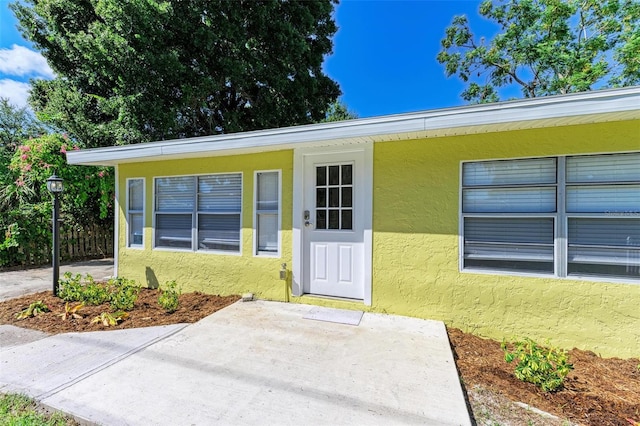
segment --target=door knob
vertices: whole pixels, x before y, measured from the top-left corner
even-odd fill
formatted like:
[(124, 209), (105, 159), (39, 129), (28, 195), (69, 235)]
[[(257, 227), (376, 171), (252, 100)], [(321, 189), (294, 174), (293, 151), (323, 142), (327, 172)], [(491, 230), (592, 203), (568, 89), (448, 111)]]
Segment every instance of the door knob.
[(305, 227), (308, 227), (313, 224), (308, 220), (307, 219), (304, 223)]

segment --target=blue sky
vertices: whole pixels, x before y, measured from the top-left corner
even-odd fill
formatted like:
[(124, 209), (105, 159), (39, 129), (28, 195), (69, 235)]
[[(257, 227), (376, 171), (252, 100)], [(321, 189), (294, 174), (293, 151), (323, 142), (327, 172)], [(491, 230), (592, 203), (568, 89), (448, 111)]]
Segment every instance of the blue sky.
[[(464, 87), (457, 77), (446, 78), (443, 67), (435, 60), (445, 29), (455, 15), (466, 14), (475, 33), (490, 38), (495, 34), (495, 27), (477, 15), (480, 1), (394, 0), (343, 0), (337, 7), (335, 16), (339, 29), (334, 38), (334, 53), (325, 60), (325, 72), (339, 83), (343, 94), (342, 99), (350, 109), (362, 117), (376, 116), (460, 105), (464, 103), (459, 96)], [(22, 37), (15, 27), (17, 22), (8, 8), (9, 0), (0, 0), (0, 96), (10, 98), (15, 105), (25, 105), (29, 78), (51, 78), (53, 74), (40, 55), (32, 51), (32, 45)]]

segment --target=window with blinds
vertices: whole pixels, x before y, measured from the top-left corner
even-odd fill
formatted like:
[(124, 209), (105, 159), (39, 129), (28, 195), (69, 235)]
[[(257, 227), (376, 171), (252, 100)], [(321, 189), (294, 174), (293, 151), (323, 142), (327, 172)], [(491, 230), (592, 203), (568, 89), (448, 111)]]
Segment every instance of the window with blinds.
[(144, 178), (127, 179), (127, 236), (128, 240), (127, 243), (128, 247), (143, 247), (144, 213)]
[(550, 274), (563, 277), (570, 276), (588, 277), (593, 276), (640, 280), (640, 153), (614, 154), (492, 161), (462, 163), (462, 237), (461, 264), (463, 269), (473, 269)]
[(279, 238), (278, 238), (280, 222), (280, 189), (280, 171), (262, 171), (255, 174), (255, 192), (254, 245), (255, 255), (277, 255), (279, 252)]
[(236, 252), (240, 252), (241, 206), (242, 177), (240, 173), (199, 176), (163, 177), (155, 179), (155, 247), (197, 250), (210, 250)]
[(567, 272), (569, 276), (576, 275), (587, 275), (621, 277), (640, 277), (640, 153), (566, 157), (566, 180), (567, 184), (566, 207), (568, 230)]
[(464, 243), (463, 268), (492, 269), (510, 271), (521, 271), (554, 274), (554, 223), (556, 210), (557, 162), (555, 158), (493, 161), (463, 164), (462, 201)]

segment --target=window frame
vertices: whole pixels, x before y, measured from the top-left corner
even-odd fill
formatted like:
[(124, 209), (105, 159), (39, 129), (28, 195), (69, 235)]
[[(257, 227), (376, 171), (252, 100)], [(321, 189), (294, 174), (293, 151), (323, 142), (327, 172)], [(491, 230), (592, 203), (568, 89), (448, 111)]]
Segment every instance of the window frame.
[[(206, 173), (183, 175), (172, 175), (154, 176), (153, 181), (153, 250), (197, 253), (210, 254), (217, 254), (235, 256), (241, 256), (243, 249), (242, 233), (243, 211), (244, 181), (243, 172), (239, 171), (232, 171), (228, 172)], [(199, 177), (219, 176), (217, 175), (238, 175), (240, 180), (240, 193), (239, 197), (240, 201), (240, 210), (236, 213), (239, 217), (239, 233), (238, 250), (202, 249), (198, 247), (198, 240), (199, 236), (198, 227), (198, 221), (201, 214), (210, 214), (210, 213), (199, 211), (198, 194)], [(164, 178), (191, 178), (194, 182), (194, 188), (191, 195), (193, 202), (193, 207), (190, 212), (184, 211), (158, 211), (157, 206), (157, 180)], [(170, 247), (164, 246), (158, 246), (157, 237), (157, 216), (160, 214), (182, 214), (191, 216), (191, 248)]]
[[(145, 226), (146, 188), (146, 180), (144, 177), (126, 178), (126, 198), (125, 202), (126, 208), (126, 225), (125, 227), (126, 247), (133, 249), (144, 249), (145, 243)], [(134, 210), (130, 208), (130, 184), (134, 181), (142, 181), (142, 210)], [(131, 232), (132, 215), (140, 215), (142, 218), (142, 244), (136, 244), (132, 243), (130, 238)]]
[[(617, 282), (631, 284), (640, 284), (640, 278), (619, 276), (594, 275), (582, 273), (569, 273), (569, 220), (576, 218), (612, 218), (609, 213), (578, 213), (568, 212), (567, 203), (567, 191), (570, 186), (579, 186), (581, 183), (567, 183), (567, 159), (571, 157), (580, 157), (610, 155), (639, 154), (639, 151), (625, 151), (623, 152), (611, 152), (547, 156), (540, 156), (473, 160), (465, 160), (460, 162), (459, 175), (459, 229), (458, 233), (459, 247), (459, 272), (497, 275), (520, 276), (532, 276), (536, 277), (579, 280), (585, 280), (597, 282)], [(557, 170), (556, 213), (464, 213), (463, 208), (463, 190), (468, 187), (463, 186), (464, 165), (468, 163), (475, 163), (495, 161), (526, 160), (541, 158), (555, 158)], [(465, 266), (465, 219), (470, 217), (508, 218), (515, 217), (551, 217), (554, 221), (554, 239), (553, 274), (527, 271), (491, 269)], [(631, 212), (630, 214), (616, 217), (620, 219), (639, 218), (640, 212)], [(617, 183), (605, 181), (613, 185)]]
[[(253, 206), (254, 210), (253, 217), (253, 257), (267, 257), (280, 258), (282, 250), (282, 177), (282, 173), (281, 169), (271, 169), (269, 170), (258, 170), (254, 171), (254, 183)], [(259, 174), (277, 173), (277, 200), (278, 206), (276, 210), (258, 209), (259, 181)], [(275, 252), (262, 250), (259, 249), (259, 214), (276, 214), (277, 232), (277, 247)]]

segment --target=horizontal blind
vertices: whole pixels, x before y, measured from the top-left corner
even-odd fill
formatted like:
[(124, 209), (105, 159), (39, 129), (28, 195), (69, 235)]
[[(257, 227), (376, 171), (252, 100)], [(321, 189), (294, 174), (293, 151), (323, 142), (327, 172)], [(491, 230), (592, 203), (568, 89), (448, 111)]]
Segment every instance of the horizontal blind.
[(238, 251), (240, 239), (240, 214), (201, 214), (198, 215), (198, 246), (202, 249), (209, 249)]
[(581, 274), (601, 276), (617, 276), (640, 277), (640, 218), (613, 218), (570, 218), (568, 225), (568, 266), (569, 274)]
[(464, 219), (464, 235), (465, 241), (482, 242), (518, 243), (535, 244), (553, 244), (554, 240), (554, 227), (552, 218), (484, 218), (468, 217)]
[(156, 187), (156, 211), (162, 212), (166, 211), (181, 212), (192, 212), (194, 207), (195, 185), (195, 177), (163, 177), (155, 179)]
[(568, 223), (568, 238), (569, 245), (575, 244), (580, 245), (591, 245), (629, 247), (640, 247), (640, 218), (569, 218)]
[(192, 214), (156, 214), (156, 247), (169, 247), (192, 248)]
[(198, 211), (205, 212), (240, 212), (241, 208), (241, 189), (242, 181), (240, 172), (233, 174), (223, 174), (207, 176), (202, 176), (198, 178)]
[(640, 181), (640, 153), (600, 155), (585, 156), (567, 157), (566, 164), (566, 178), (568, 183), (613, 182), (623, 182)]
[(278, 201), (279, 197), (278, 190), (278, 172), (263, 172), (257, 174), (257, 183), (256, 210), (278, 210)]
[(133, 179), (128, 181), (129, 189), (128, 209), (130, 210), (139, 211), (143, 210), (144, 186), (144, 181), (141, 179)]
[(567, 212), (572, 213), (610, 213), (633, 212), (640, 213), (640, 184), (620, 184), (616, 185), (600, 185), (578, 186), (568, 186), (566, 198), (567, 202)]
[(538, 159), (507, 160), (467, 163), (463, 164), (463, 186), (493, 186), (527, 184), (552, 184), (556, 183), (556, 158), (540, 158)]
[[(468, 259), (541, 262), (552, 262), (554, 251), (554, 223), (552, 218), (468, 218), (464, 218), (464, 236), (465, 240), (464, 253), (464, 258)], [(517, 269), (511, 264), (510, 268)]]
[(556, 211), (556, 191), (555, 187), (526, 187), (522, 188), (469, 188), (463, 190), (463, 212), (468, 213), (487, 213), (491, 212), (500, 213), (547, 213)]

